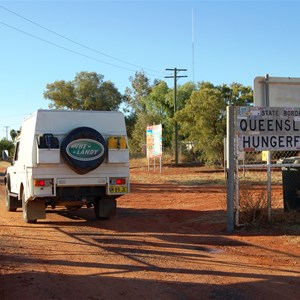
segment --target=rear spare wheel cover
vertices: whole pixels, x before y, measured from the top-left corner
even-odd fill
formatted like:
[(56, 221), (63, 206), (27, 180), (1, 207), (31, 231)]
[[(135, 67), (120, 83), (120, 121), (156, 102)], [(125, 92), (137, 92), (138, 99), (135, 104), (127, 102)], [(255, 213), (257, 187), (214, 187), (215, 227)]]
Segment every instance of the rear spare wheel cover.
[(101, 134), (93, 128), (87, 127), (78, 127), (67, 134), (61, 144), (61, 152), (62, 156), (69, 167), (79, 174), (85, 174), (95, 169), (101, 165), (107, 155), (107, 145), (105, 140)]

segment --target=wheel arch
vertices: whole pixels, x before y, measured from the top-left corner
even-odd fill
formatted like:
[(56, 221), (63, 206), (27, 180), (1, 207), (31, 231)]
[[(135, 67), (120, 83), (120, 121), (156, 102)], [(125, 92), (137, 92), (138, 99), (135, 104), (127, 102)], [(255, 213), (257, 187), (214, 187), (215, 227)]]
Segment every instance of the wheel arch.
[(8, 190), (10, 193), (11, 187), (10, 180), (10, 176), (9, 173), (5, 172), (4, 179), (4, 184), (7, 185)]

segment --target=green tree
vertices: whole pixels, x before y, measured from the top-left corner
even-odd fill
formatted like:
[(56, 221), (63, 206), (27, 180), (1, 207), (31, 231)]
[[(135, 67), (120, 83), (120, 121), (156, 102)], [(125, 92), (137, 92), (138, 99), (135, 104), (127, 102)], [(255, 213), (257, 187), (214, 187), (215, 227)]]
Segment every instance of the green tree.
[[(126, 96), (127, 112), (130, 112), (130, 121), (134, 120), (134, 124), (130, 128), (129, 134), (131, 150), (133, 152), (139, 152), (146, 140), (146, 129), (147, 125), (159, 124), (161, 123), (163, 127), (163, 146), (165, 150), (172, 147), (172, 143), (174, 138), (174, 91), (170, 89), (165, 81), (159, 80), (155, 80), (152, 84), (148, 77), (142, 72), (137, 72), (134, 77), (130, 77), (131, 87), (126, 89)], [(177, 88), (177, 109), (179, 110), (183, 108), (196, 87), (193, 83), (189, 82)]]
[(152, 123), (148, 121), (148, 125), (157, 124), (162, 124), (163, 132), (162, 131), (163, 137), (163, 146), (164, 150), (170, 149), (172, 145), (173, 133), (173, 129), (174, 127), (172, 119), (174, 112), (172, 105), (168, 100), (172, 91), (167, 85), (165, 81), (157, 81), (151, 90), (151, 93), (149, 94), (146, 109), (147, 107), (147, 113), (151, 111), (152, 119)]
[(141, 112), (145, 111), (146, 107), (145, 106), (146, 101), (145, 96), (146, 98), (149, 94), (151, 90), (151, 86), (149, 78), (145, 75), (145, 73), (141, 71), (142, 72), (136, 72), (134, 78), (132, 75), (129, 79), (131, 83), (131, 88), (127, 87), (125, 91), (125, 100), (127, 107), (127, 112), (129, 112), (133, 114), (137, 114)]
[[(131, 152), (140, 152), (142, 148), (143, 143), (145, 143), (144, 136), (142, 132), (143, 128), (138, 128), (138, 115), (145, 111), (145, 107), (143, 101), (143, 97), (149, 94), (150, 88), (150, 81), (144, 72), (136, 72), (134, 77), (132, 76), (128, 79), (131, 83), (131, 87), (127, 87), (125, 91), (124, 101), (125, 105), (123, 109), (125, 113), (126, 117), (126, 121), (127, 133), (129, 139), (130, 149)], [(140, 132), (138, 135), (137, 131)]]
[(47, 84), (44, 94), (44, 98), (51, 101), (48, 108), (62, 109), (66, 108), (74, 110), (76, 109), (85, 110), (118, 110), (119, 107), (122, 101), (122, 96), (112, 82), (108, 81), (104, 81), (104, 76), (93, 72), (79, 72), (72, 81), (66, 81), (62, 80)]
[(8, 150), (9, 154), (12, 155), (14, 147), (14, 143), (13, 142), (8, 140), (5, 138), (4, 138), (0, 140), (0, 152), (2, 153), (3, 150)]
[[(178, 111), (185, 107), (186, 102), (187, 102), (190, 97), (192, 93), (192, 92), (196, 90), (196, 86), (195, 84), (191, 82), (188, 82), (186, 83), (177, 87), (177, 92), (176, 101), (177, 111)], [(166, 100), (173, 114), (174, 108), (174, 90), (172, 89), (170, 89), (169, 93)]]
[(147, 144), (146, 143), (146, 127), (151, 124), (159, 124), (159, 122), (155, 122), (154, 119), (155, 119), (153, 115), (148, 114), (144, 112), (142, 112), (136, 115), (136, 121), (134, 126), (129, 140), (131, 153), (141, 153), (143, 145)]
[(159, 124), (162, 123), (163, 127), (164, 146), (168, 145), (169, 141), (168, 127), (170, 107), (166, 97), (170, 90), (165, 82), (157, 80), (151, 83), (148, 77), (142, 72), (137, 72), (134, 77), (130, 77), (131, 87), (126, 89), (126, 98), (127, 110), (130, 114), (128, 119), (135, 121), (130, 128), (130, 132), (128, 132), (130, 144), (131, 153), (137, 153), (141, 151), (142, 147), (146, 142), (146, 129), (147, 125)]
[(253, 102), (253, 91), (251, 87), (246, 87), (241, 84), (237, 83), (233, 83), (229, 85), (229, 86), (225, 84), (216, 87), (217, 89), (221, 91), (222, 95), (223, 95), (224, 101), (228, 106), (247, 106), (252, 104)]
[(186, 141), (194, 142), (196, 150), (199, 150), (202, 154), (201, 159), (209, 163), (218, 163), (223, 164), (224, 145), (223, 141), (226, 134), (226, 109), (227, 105), (248, 105), (252, 104), (253, 94), (251, 87), (245, 87), (239, 84), (233, 83), (230, 85), (214, 86), (208, 82), (203, 82), (199, 84), (199, 90), (193, 92), (189, 100), (184, 108), (176, 114), (176, 119), (180, 125), (180, 133), (184, 136)]
[(10, 129), (10, 134), (12, 141), (15, 141), (16, 137), (20, 134), (20, 130), (17, 131), (13, 129), (11, 131)]
[[(175, 130), (174, 107), (174, 89), (170, 89), (167, 95), (166, 96), (166, 101), (168, 104), (168, 109), (169, 113), (166, 122), (168, 122), (168, 126), (166, 126), (169, 139), (168, 139), (170, 148), (172, 145), (175, 152), (175, 133), (174, 135)], [(196, 89), (196, 85), (195, 84), (191, 82), (187, 82), (187, 83), (178, 86), (177, 89), (176, 98), (176, 102), (177, 112), (183, 109), (190, 98), (192, 94)], [(184, 142), (184, 137), (181, 133), (181, 131), (179, 131), (178, 140), (179, 145), (183, 140)], [(180, 128), (180, 122), (176, 125)]]

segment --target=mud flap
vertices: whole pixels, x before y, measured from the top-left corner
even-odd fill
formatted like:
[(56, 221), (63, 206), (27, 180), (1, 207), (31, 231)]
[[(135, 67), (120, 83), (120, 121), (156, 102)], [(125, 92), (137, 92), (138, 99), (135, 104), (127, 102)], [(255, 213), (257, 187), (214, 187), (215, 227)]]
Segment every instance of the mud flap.
[(23, 208), (23, 215), (24, 221), (28, 223), (33, 222), (34, 222), (38, 219), (45, 219), (46, 217), (45, 206), (45, 202), (42, 200), (33, 200), (35, 201), (30, 201), (26, 202)]
[(95, 206), (95, 213), (96, 217), (100, 219), (104, 218), (104, 219), (112, 217), (116, 215), (116, 200), (112, 198), (101, 198), (103, 199), (98, 199), (97, 203)]

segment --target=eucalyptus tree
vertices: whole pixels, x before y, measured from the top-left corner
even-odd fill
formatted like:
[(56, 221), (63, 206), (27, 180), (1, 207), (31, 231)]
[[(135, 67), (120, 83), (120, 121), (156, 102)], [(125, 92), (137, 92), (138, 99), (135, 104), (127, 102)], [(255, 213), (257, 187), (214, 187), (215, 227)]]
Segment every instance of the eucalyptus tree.
[(148, 125), (159, 124), (163, 124), (164, 146), (169, 144), (167, 132), (167, 129), (170, 116), (169, 111), (170, 109), (167, 96), (170, 90), (165, 82), (161, 80), (155, 80), (151, 82), (144, 72), (136, 72), (135, 77), (130, 77), (131, 87), (128, 87), (125, 92), (126, 108), (128, 114), (127, 118), (134, 121), (134, 125), (128, 133), (130, 140), (131, 152), (140, 152), (146, 141), (146, 128)]
[(104, 76), (95, 72), (81, 72), (76, 74), (74, 80), (70, 81), (60, 80), (46, 85), (46, 89), (44, 93), (44, 98), (51, 101), (49, 105), (50, 108), (58, 109), (87, 110), (107, 110), (111, 111), (118, 110), (123, 99), (119, 91), (111, 81), (104, 81)]
[(229, 105), (238, 105), (245, 106), (250, 105), (253, 101), (253, 92), (251, 87), (246, 87), (240, 84), (234, 83), (230, 85), (225, 85), (215, 86), (208, 82), (202, 82), (198, 84), (199, 90), (193, 92), (190, 98), (183, 109), (176, 113), (176, 119), (180, 125), (180, 133), (184, 136), (185, 140), (193, 143), (195, 147), (201, 154), (201, 159), (209, 163), (218, 163), (223, 164), (224, 150), (224, 138), (226, 135), (226, 107)]

